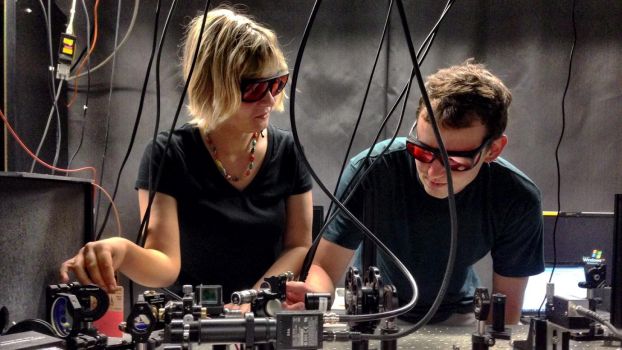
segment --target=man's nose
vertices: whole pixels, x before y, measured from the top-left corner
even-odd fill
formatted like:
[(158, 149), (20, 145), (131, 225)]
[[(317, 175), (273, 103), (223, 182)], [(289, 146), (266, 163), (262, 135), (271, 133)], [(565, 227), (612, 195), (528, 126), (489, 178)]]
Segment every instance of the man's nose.
[(437, 177), (445, 175), (445, 171), (444, 167), (439, 158), (437, 158), (432, 161), (433, 162), (428, 164), (429, 168), (428, 169), (428, 175), (431, 177)]

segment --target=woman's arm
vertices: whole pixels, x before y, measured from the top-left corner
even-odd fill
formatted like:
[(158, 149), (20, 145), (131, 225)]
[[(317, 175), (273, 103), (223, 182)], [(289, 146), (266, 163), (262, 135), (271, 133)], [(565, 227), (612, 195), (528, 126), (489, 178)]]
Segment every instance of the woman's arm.
[[(271, 276), (280, 274), (287, 271), (292, 271), (295, 276), (299, 274), (304, 258), (311, 244), (312, 217), (313, 213), (312, 192), (308, 191), (304, 193), (290, 196), (287, 200), (286, 207), (286, 228), (283, 240), (283, 251), (279, 257), (265, 273), (264, 276)], [(264, 278), (256, 282), (254, 288), (259, 288)]]
[[(118, 237), (88, 243), (73, 257), (62, 264), (60, 270), (61, 282), (69, 282), (69, 270), (73, 273), (81, 284), (96, 284), (109, 291), (117, 288), (114, 272), (118, 270), (137, 283), (149, 287), (164, 287), (173, 283), (179, 273), (181, 262), (180, 258), (179, 235), (176, 201), (173, 197), (157, 192), (152, 206), (151, 217), (145, 247), (143, 248), (124, 238)], [(141, 214), (143, 218), (148, 202), (148, 191), (140, 189), (138, 193)]]
[[(179, 273), (181, 266), (180, 237), (177, 209), (177, 203), (174, 197), (161, 193), (156, 193), (151, 209), (149, 225), (145, 245), (146, 255), (133, 255), (134, 260), (128, 262), (126, 270), (122, 272), (137, 283), (150, 287), (163, 287), (171, 285), (176, 279)], [(149, 191), (141, 189), (138, 192), (141, 220), (143, 219), (149, 201)]]

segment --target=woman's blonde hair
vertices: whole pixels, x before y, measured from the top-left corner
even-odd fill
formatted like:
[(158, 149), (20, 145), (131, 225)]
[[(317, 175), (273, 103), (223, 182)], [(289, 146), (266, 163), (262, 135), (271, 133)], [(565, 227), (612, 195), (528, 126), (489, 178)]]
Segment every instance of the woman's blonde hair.
[[(242, 79), (263, 78), (262, 74), (286, 73), (288, 69), (286, 61), (274, 32), (264, 27), (245, 15), (240, 14), (229, 8), (219, 8), (208, 12), (197, 58), (188, 90), (190, 122), (196, 125), (205, 132), (212, 130), (238, 110), (241, 103), (241, 93), (240, 86)], [(188, 79), (201, 29), (203, 14), (192, 20), (188, 26), (183, 45), (182, 65), (184, 78)], [(275, 110), (283, 110), (283, 92), (276, 97)]]

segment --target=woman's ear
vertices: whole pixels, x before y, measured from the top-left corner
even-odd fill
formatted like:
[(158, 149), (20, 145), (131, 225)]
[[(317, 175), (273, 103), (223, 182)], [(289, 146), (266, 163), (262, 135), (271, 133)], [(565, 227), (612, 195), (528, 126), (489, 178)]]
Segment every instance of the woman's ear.
[(502, 152), (508, 141), (507, 137), (504, 133), (503, 135), (491, 142), (491, 143), (486, 152), (484, 159), (485, 162), (490, 162), (495, 160)]

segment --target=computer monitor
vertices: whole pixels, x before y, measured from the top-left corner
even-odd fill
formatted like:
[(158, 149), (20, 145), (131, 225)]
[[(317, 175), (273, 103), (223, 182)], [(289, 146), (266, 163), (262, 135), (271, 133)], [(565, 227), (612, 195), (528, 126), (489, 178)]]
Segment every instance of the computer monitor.
[[(600, 251), (600, 257), (605, 259), (607, 271), (606, 281), (611, 281), (613, 239), (614, 219), (614, 214), (610, 212), (571, 213), (561, 212), (557, 218), (557, 225), (555, 237), (556, 255), (556, 264), (561, 265), (582, 265), (584, 256), (590, 258), (594, 250)], [(544, 219), (544, 239), (543, 237), (545, 262), (550, 265), (554, 263), (553, 244), (553, 232), (556, 216), (545, 212)]]
[(46, 319), (45, 310), (45, 289), (47, 285), (59, 283), (58, 271), (61, 263), (75, 254), (88, 241), (92, 240), (93, 235), (92, 186), (89, 181), (68, 177), (22, 173), (14, 173), (0, 172), (0, 305), (8, 308), (10, 321), (18, 322), (30, 318)]
[[(565, 266), (556, 266), (554, 271), (552, 266), (547, 266), (544, 272), (534, 276), (530, 276), (528, 282), (523, 299), (522, 312), (525, 315), (530, 315), (537, 314), (542, 304), (546, 294), (547, 286), (553, 272), (551, 282), (554, 283), (555, 295), (562, 296), (572, 299), (581, 298), (586, 298), (587, 294), (587, 290), (578, 286), (578, 283), (585, 281), (584, 265), (567, 265)], [(544, 312), (544, 306), (541, 311)]]

